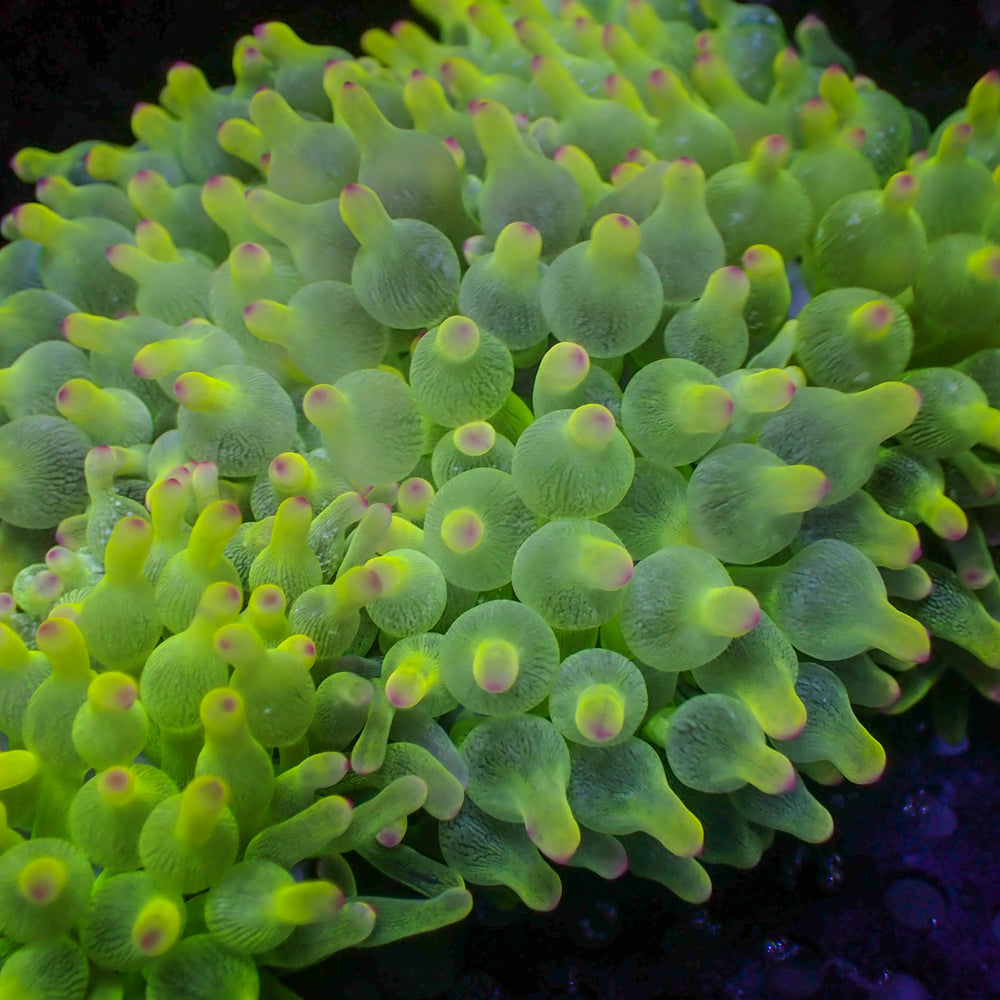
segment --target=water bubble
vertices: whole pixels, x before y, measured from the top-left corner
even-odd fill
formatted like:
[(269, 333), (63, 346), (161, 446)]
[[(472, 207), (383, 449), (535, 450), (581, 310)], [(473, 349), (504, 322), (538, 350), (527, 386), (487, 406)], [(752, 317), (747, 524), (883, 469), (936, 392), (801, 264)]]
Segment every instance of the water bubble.
[(876, 996), (881, 1000), (927, 1000), (930, 996), (925, 986), (913, 977), (903, 973), (892, 973), (880, 982)]
[(887, 890), (885, 896), (886, 905), (891, 915), (903, 925), (918, 930), (933, 929), (946, 917), (947, 905), (944, 895), (928, 882), (918, 878), (898, 878)]
[(816, 879), (817, 885), (823, 892), (831, 895), (839, 891), (843, 886), (845, 879), (842, 858), (837, 852), (821, 859), (819, 863)]
[(719, 922), (713, 919), (707, 911), (702, 907), (698, 907), (693, 912), (691, 916), (691, 923), (694, 928), (713, 938), (717, 937), (721, 931), (721, 926)]
[(597, 899), (587, 908), (587, 912), (571, 923), (569, 930), (572, 938), (578, 944), (593, 948), (602, 948), (607, 946), (617, 938), (622, 928), (622, 921), (620, 909), (610, 901)]
[(782, 935), (775, 938), (769, 938), (765, 939), (763, 947), (765, 956), (768, 960), (777, 963), (785, 961), (797, 954), (798, 950), (798, 946)]
[(927, 790), (923, 788), (918, 788), (908, 794), (904, 800), (902, 812), (907, 818), (914, 821), (919, 821), (926, 815), (927, 807), (926, 801), (928, 796)]
[(829, 964), (818, 949), (809, 942), (789, 942), (785, 939), (779, 939), (784, 946), (781, 950), (781, 956), (772, 958), (773, 964), (768, 967), (767, 978), (776, 996), (793, 1000), (803, 1000), (817, 995), (822, 987)]
[(957, 815), (948, 804), (925, 788), (918, 788), (905, 797), (903, 808), (903, 813), (913, 824), (922, 836), (933, 839), (941, 839), (949, 836), (956, 831), (958, 823)]

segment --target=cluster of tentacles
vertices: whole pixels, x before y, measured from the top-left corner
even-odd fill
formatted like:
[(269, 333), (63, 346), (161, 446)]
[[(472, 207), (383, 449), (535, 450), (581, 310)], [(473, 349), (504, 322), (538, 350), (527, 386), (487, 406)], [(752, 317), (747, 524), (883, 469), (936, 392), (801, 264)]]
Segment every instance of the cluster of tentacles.
[[(652, 878), (692, 903), (709, 897), (709, 865), (754, 866), (777, 830), (820, 843), (833, 823), (806, 783), (876, 782), (886, 757), (855, 713), (900, 712), (932, 692), (943, 738), (961, 743), (967, 697), (1000, 693), (1000, 591), (992, 552), (1000, 537), (1000, 176), (1000, 74), (988, 73), (938, 131), (854, 68), (814, 16), (788, 37), (772, 11), (722, 0), (419, 1), (441, 39), (406, 21), (364, 34), (360, 59), (268, 22), (235, 44), (233, 86), (214, 91), (193, 65), (174, 65), (157, 102), (135, 107), (133, 147), (86, 141), (59, 153), (23, 149), (12, 166), (36, 193), (0, 223), (0, 530), (0, 996), (46, 1000), (289, 996), (276, 976), (352, 946), (373, 946), (442, 926), (468, 914), (471, 886), (504, 886), (535, 910), (558, 905), (561, 865)], [(372, 868), (400, 884), (399, 897), (365, 894)]]

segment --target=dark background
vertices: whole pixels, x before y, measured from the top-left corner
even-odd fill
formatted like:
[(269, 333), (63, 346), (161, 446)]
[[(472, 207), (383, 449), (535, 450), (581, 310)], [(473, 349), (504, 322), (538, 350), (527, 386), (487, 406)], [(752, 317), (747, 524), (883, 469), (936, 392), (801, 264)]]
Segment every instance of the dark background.
[[(924, 706), (902, 719), (875, 719), (869, 724), (888, 749), (889, 768), (881, 783), (866, 789), (843, 788), (819, 793), (835, 816), (838, 830), (830, 844), (810, 848), (780, 834), (762, 866), (751, 874), (714, 869), (715, 895), (706, 907), (686, 907), (653, 883), (625, 878), (611, 885), (585, 874), (569, 873), (560, 910), (543, 917), (500, 909), (479, 892), (473, 915), (460, 926), (384, 949), (349, 952), (293, 980), (303, 997), (333, 1000), (644, 1000), (665, 997), (753, 1000), (817, 997), (832, 1000), (1000, 1000), (1000, 866), (996, 848), (1000, 824), (1000, 717), (997, 706), (980, 701), (974, 711), (969, 749), (957, 756), (941, 755)], [(87, 137), (129, 144), (128, 115), (134, 102), (155, 99), (169, 65), (181, 58), (201, 66), (215, 86), (229, 81), (231, 44), (260, 20), (285, 20), (308, 41), (335, 43), (356, 52), (359, 32), (407, 14), (404, 4), (243, 0), (194, 4), (174, 0), (0, 0), (0, 159), (29, 144), (57, 150)], [(993, 0), (942, 2), (911, 0), (780, 0), (773, 4), (789, 27), (810, 10), (828, 20), (837, 41), (855, 56), (859, 69), (936, 122), (961, 104), (971, 83), (1000, 61), (1000, 5)], [(31, 196), (31, 189), (0, 166), (0, 213)]]

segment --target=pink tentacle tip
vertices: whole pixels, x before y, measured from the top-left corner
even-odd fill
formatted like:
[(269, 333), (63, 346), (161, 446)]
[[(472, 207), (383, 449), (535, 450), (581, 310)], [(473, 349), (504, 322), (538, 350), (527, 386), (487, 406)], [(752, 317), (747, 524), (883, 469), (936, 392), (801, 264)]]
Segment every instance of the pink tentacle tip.
[(990, 582), (994, 574), (988, 570), (976, 567), (972, 567), (964, 570), (960, 573), (960, 578), (963, 584), (968, 588), (974, 590), (980, 589)]
[(509, 690), (510, 686), (505, 680), (493, 680), (486, 678), (479, 683), (482, 690), (489, 693), (501, 694)]
[(545, 64), (545, 56), (538, 54), (532, 58), (530, 66), (532, 73), (538, 72)]
[(426, 73), (419, 69), (413, 69), (410, 74), (410, 80), (419, 80), (423, 79), (427, 77)]
[(387, 687), (386, 693), (387, 699), (392, 706), (396, 709), (404, 709), (413, 707), (411, 700), (406, 694), (392, 690), (390, 691)]
[(197, 69), (193, 65), (185, 61), (181, 60), (173, 63), (168, 70), (168, 74), (178, 71), (187, 71)]
[(588, 734), (591, 739), (597, 742), (602, 742), (612, 738), (618, 735), (619, 730), (606, 727), (599, 723), (590, 727)]
[(774, 738), (781, 740), (792, 740), (796, 738), (801, 734), (805, 727), (807, 720), (803, 719), (802, 722), (773, 734)]
[(930, 630), (925, 627), (924, 630), (926, 634), (928, 647), (926, 651), (915, 657), (913, 662), (920, 664), (928, 662), (933, 654), (932, 637)]
[(402, 839), (400, 831), (393, 829), (386, 829), (379, 832), (375, 837), (383, 847), (392, 848), (398, 846)]
[(117, 692), (115, 700), (119, 708), (126, 711), (130, 709), (135, 705), (137, 698), (137, 691), (134, 685), (122, 685)]
[(767, 151), (775, 155), (783, 153), (788, 148), (789, 144), (784, 135), (778, 134), (773, 134), (765, 138), (765, 144)]
[(119, 792), (124, 792), (128, 787), (130, 779), (129, 773), (123, 768), (114, 768), (105, 773), (102, 780), (104, 786), (108, 791)]
[(282, 607), (284, 600), (283, 596), (280, 591), (275, 589), (266, 591), (257, 598), (260, 606), (267, 610), (273, 610)]
[(60, 619), (47, 619), (40, 624), (36, 631), (37, 638), (47, 639), (55, 637), (58, 634), (62, 627)]
[(610, 23), (603, 26), (601, 35), (602, 39), (602, 47), (607, 48), (612, 44), (614, 39), (616, 26)]

